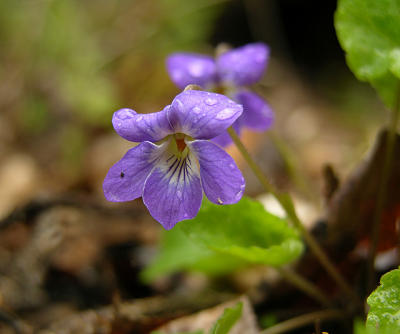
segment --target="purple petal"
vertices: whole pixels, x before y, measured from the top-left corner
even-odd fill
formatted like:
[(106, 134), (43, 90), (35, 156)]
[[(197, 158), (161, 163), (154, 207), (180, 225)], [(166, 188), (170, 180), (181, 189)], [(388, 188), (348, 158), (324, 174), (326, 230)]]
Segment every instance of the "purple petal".
[(165, 229), (169, 230), (178, 222), (185, 219), (190, 219), (196, 216), (200, 208), (202, 199), (202, 191), (197, 164), (193, 155), (191, 153), (185, 158), (177, 159), (175, 155), (166, 155), (158, 162), (156, 167), (147, 179), (144, 186), (143, 200), (153, 218), (160, 222)]
[(175, 53), (168, 57), (167, 62), (167, 69), (171, 79), (179, 87), (183, 89), (190, 84), (196, 84), (205, 88), (216, 82), (216, 68), (214, 60), (212, 57), (197, 54), (185, 53)]
[(242, 197), (245, 186), (245, 181), (240, 170), (239, 170), (231, 156), (212, 142), (199, 140), (188, 143), (189, 147), (198, 158), (200, 166), (200, 173), (202, 185), (205, 193), (209, 200), (216, 204), (232, 204), (238, 202)]
[(226, 147), (230, 145), (232, 142), (232, 140), (230, 136), (227, 131), (225, 131), (220, 135), (211, 139), (212, 142), (222, 147)]
[(220, 134), (232, 124), (242, 113), (242, 106), (223, 95), (201, 91), (193, 90), (188, 90), (181, 93), (174, 99), (168, 112), (168, 118), (175, 133), (178, 132), (186, 134), (197, 139), (210, 139)]
[(248, 44), (242, 47), (223, 53), (217, 60), (217, 70), (220, 78), (224, 83), (239, 85), (239, 86), (252, 84), (260, 80), (263, 74), (267, 64), (269, 53), (269, 49), (264, 43), (254, 43), (252, 44)]
[[(233, 143), (232, 139), (227, 131), (225, 131), (220, 135), (211, 139), (212, 142), (222, 147), (226, 147)], [(233, 124), (232, 126), (239, 136), (243, 127), (243, 113)]]
[(160, 140), (172, 132), (172, 131), (167, 118), (167, 111), (169, 107), (168, 105), (164, 110), (155, 113), (145, 114), (138, 114), (133, 110), (126, 108), (116, 111), (113, 116), (112, 121), (115, 131), (122, 137), (130, 141), (137, 142), (148, 141), (155, 142)]
[(265, 102), (263, 98), (256, 94), (252, 92), (242, 91), (236, 94), (236, 99), (239, 103), (243, 105), (243, 113), (240, 119), (244, 125), (254, 130), (264, 131), (271, 127), (274, 121), (274, 114), (272, 110), (269, 105)]
[(116, 202), (129, 201), (142, 196), (143, 188), (146, 178), (149, 174), (154, 166), (154, 164), (160, 153), (161, 155), (163, 150), (161, 147), (149, 142), (144, 142), (129, 150), (122, 159), (112, 166), (107, 174), (103, 183), (103, 189), (106, 200)]

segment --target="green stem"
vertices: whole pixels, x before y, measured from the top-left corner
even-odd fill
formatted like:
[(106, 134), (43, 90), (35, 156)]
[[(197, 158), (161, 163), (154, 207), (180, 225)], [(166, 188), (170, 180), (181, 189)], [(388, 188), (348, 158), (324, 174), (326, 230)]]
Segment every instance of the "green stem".
[(398, 81), (397, 93), (393, 109), (391, 113), (389, 128), (386, 138), (386, 146), (381, 178), (378, 191), (376, 206), (373, 219), (373, 223), (371, 231), (371, 245), (368, 256), (367, 271), (367, 282), (368, 294), (375, 288), (374, 270), (374, 266), (380, 234), (380, 225), (384, 208), (388, 193), (387, 190), (393, 162), (393, 154), (395, 145), (396, 135), (399, 120), (400, 108), (400, 81)]
[(288, 194), (280, 193), (277, 192), (272, 184), (271, 185), (259, 167), (252, 158), (232, 127), (227, 129), (233, 141), (256, 176), (264, 187), (266, 191), (271, 193), (278, 201), (295, 227), (300, 231), (309, 247), (321, 264), (325, 269), (337, 283), (342, 290), (351, 298), (356, 305), (359, 303), (358, 298), (343, 277), (337, 270), (324, 251), (309, 231), (303, 225), (297, 215), (292, 200)]
[(278, 272), (283, 278), (303, 292), (319, 302), (324, 306), (331, 307), (332, 303), (326, 295), (317, 287), (314, 284), (292, 270), (288, 268), (282, 268), (275, 268)]
[(340, 310), (330, 309), (331, 310), (326, 310), (314, 312), (306, 314), (281, 322), (276, 325), (266, 329), (259, 333), (262, 334), (279, 334), (295, 329), (299, 328), (306, 325), (314, 323), (316, 320), (323, 321), (323, 320), (336, 319), (344, 318), (345, 314)]
[(268, 136), (283, 160), (289, 176), (294, 184), (307, 198), (315, 203), (319, 202), (315, 194), (311, 189), (307, 178), (303, 172), (296, 168), (296, 161), (291, 151), (284, 141), (279, 138), (273, 131), (269, 131)]

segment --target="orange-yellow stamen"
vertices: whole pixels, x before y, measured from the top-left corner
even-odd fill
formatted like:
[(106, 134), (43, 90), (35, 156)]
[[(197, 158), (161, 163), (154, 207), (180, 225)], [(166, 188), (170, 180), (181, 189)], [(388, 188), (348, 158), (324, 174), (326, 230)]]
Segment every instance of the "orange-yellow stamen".
[(186, 143), (185, 143), (184, 139), (176, 139), (176, 141), (177, 147), (179, 152), (183, 152), (186, 147)]

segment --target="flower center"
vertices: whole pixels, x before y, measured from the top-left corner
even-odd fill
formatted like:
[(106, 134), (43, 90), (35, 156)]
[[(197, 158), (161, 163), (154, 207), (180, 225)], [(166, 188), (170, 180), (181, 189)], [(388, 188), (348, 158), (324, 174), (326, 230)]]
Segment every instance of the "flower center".
[(189, 151), (189, 149), (185, 141), (185, 139), (190, 139), (192, 138), (182, 133), (176, 133), (168, 137), (170, 138), (170, 139), (168, 151), (173, 154), (178, 158), (184, 158), (188, 155)]
[(183, 138), (181, 139), (176, 138), (176, 140), (177, 148), (179, 152), (183, 152), (186, 147), (186, 144)]
[(182, 153), (185, 149), (187, 146), (185, 142), (185, 134), (180, 133), (176, 133), (175, 135), (174, 133), (175, 144), (176, 142), (176, 147), (179, 153), (182, 154)]

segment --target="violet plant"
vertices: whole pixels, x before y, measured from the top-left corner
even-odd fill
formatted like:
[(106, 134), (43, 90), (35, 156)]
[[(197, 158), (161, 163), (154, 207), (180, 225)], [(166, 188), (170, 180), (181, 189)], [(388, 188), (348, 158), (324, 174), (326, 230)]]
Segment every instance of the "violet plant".
[[(247, 90), (231, 88), (230, 92), (242, 105), (220, 94), (195, 90), (190, 86), (160, 112), (149, 114), (138, 114), (130, 109), (121, 109), (114, 113), (113, 125), (117, 133), (123, 138), (140, 144), (127, 152), (125, 156), (110, 169), (103, 183), (104, 194), (109, 201), (129, 201), (141, 196), (151, 215), (168, 230), (175, 226), (177, 222), (194, 218), (200, 209), (202, 202), (203, 190), (210, 201), (217, 205), (237, 203), (241, 199), (245, 185), (245, 180), (233, 160), (217, 143), (224, 145), (233, 141), (266, 190), (274, 195), (285, 210), (294, 227), (290, 227), (285, 219), (282, 226), (281, 220), (261, 209), (248, 200), (239, 202), (237, 208), (228, 209), (221, 218), (213, 222), (211, 233), (207, 233), (208, 227), (193, 220), (182, 229), (185, 234), (212, 251), (239, 258), (235, 264), (242, 266), (244, 261), (248, 263), (261, 263), (274, 266), (284, 278), (324, 305), (330, 305), (328, 298), (312, 283), (292, 271), (280, 267), (292, 261), (301, 254), (303, 248), (299, 239), (298, 230), (302, 234), (312, 250), (327, 270), (338, 281), (339, 285), (351, 295), (351, 290), (313, 238), (300, 222), (290, 198), (287, 194), (280, 194), (268, 181), (241, 142), (235, 130), (239, 131), (245, 125), (258, 129), (267, 129), (272, 123), (272, 112), (266, 103), (257, 95)], [(168, 61), (168, 67), (179, 86), (189, 83), (213, 86), (219, 82), (229, 94), (228, 87), (253, 83), (261, 78), (267, 62), (268, 49), (264, 44), (256, 43), (223, 53), (214, 64), (212, 59), (203, 56), (183, 54), (174, 54)], [(205, 204), (205, 219), (200, 217), (200, 223), (219, 216)], [(229, 220), (231, 229), (225, 224)], [(198, 81), (192, 78), (197, 75)]]
[[(141, 196), (151, 215), (167, 229), (171, 229), (178, 221), (185, 220), (165, 235), (164, 252), (145, 273), (150, 279), (160, 274), (180, 269), (203, 269), (208, 266), (221, 267), (225, 262), (228, 272), (252, 263), (274, 266), (281, 276), (326, 307), (333, 303), (316, 285), (283, 266), (300, 256), (303, 249), (302, 238), (323, 267), (344, 293), (349, 307), (345, 310), (330, 309), (314, 313), (317, 318), (342, 318), (358, 309), (362, 302), (353, 288), (344, 278), (298, 217), (290, 196), (275, 189), (245, 148), (238, 135), (244, 127), (264, 131), (272, 125), (273, 113), (265, 101), (246, 87), (260, 80), (267, 63), (269, 50), (263, 43), (255, 43), (220, 54), (216, 60), (208, 56), (185, 53), (172, 54), (167, 61), (167, 67), (172, 79), (178, 87), (182, 88), (189, 84), (202, 85), (204, 89), (222, 92), (230, 97), (208, 92), (187, 90), (180, 94), (161, 112), (141, 116), (128, 108), (115, 112), (113, 119), (114, 128), (124, 139), (142, 143), (132, 149), (110, 169), (104, 182), (105, 196), (112, 201), (127, 201)], [(372, 236), (373, 244), (370, 251), (368, 275), (373, 278), (379, 224), (390, 170), (395, 135), (398, 128), (400, 108), (399, 84), (400, 74), (399, 0), (340, 0), (335, 23), (339, 39), (347, 53), (348, 65), (360, 79), (371, 83), (379, 92), (387, 106), (393, 109), (375, 220)], [(368, 300), (371, 307), (367, 323), (367, 333), (399, 332), (399, 269), (382, 277), (382, 286), (375, 291)], [(286, 213), (286, 218), (278, 218), (265, 211), (259, 203), (242, 196), (245, 183), (241, 173), (231, 157), (217, 145), (225, 146), (233, 141), (267, 192), (274, 195)], [(278, 333), (279, 329), (270, 328), (262, 333)], [(202, 204), (203, 191), (213, 204), (206, 201)], [(236, 204), (221, 208), (220, 204)], [(305, 316), (291, 323), (304, 321)], [(187, 254), (183, 261), (179, 254)]]

